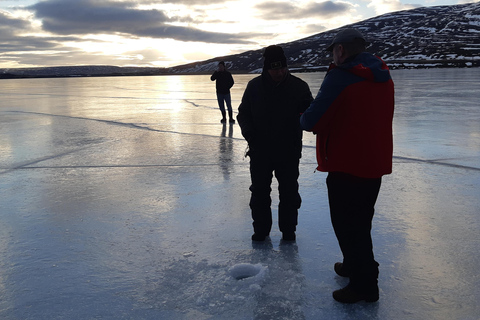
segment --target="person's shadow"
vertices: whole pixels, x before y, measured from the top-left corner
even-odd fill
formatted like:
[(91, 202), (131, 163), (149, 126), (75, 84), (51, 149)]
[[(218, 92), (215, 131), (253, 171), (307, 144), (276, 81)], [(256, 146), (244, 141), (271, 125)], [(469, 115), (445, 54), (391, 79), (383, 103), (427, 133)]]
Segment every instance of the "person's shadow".
[[(223, 124), (219, 145), (219, 164), (223, 174), (225, 180), (228, 180), (232, 169), (233, 149), (233, 124)], [(228, 128), (228, 137), (227, 134), (227, 126)]]

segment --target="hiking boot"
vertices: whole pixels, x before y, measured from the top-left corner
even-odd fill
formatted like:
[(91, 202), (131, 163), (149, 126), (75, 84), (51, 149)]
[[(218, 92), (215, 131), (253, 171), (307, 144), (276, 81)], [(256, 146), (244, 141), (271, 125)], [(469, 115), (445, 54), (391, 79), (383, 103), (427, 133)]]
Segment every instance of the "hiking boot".
[(268, 235), (261, 234), (257, 233), (254, 233), (251, 238), (252, 241), (257, 241), (262, 242), (260, 241), (265, 241), (265, 240)]
[(337, 290), (333, 292), (333, 298), (337, 301), (343, 303), (356, 303), (361, 301), (370, 302), (375, 302), (379, 300), (378, 288), (370, 293), (360, 293), (352, 289), (351, 285), (347, 285), (345, 288)]
[(343, 268), (343, 263), (339, 262), (336, 262), (334, 266), (334, 270), (337, 274), (338, 275), (344, 277), (350, 277), (350, 273)]
[(233, 119), (229, 119), (229, 123), (231, 124), (235, 124), (235, 120)]
[(225, 118), (221, 119), (220, 123), (221, 122), (222, 123), (226, 123), (226, 119)]
[(296, 239), (296, 237), (295, 232), (284, 232), (282, 236), (282, 240), (285, 241), (295, 241)]

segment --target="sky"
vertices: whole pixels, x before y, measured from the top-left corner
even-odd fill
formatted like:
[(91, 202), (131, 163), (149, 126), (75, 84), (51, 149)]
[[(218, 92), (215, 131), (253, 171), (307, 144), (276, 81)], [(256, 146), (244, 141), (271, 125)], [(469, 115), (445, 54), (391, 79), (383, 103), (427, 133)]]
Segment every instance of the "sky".
[(0, 68), (89, 65), (137, 66), (146, 67), (169, 67), (247, 51), (260, 49), (269, 45), (289, 42), (386, 13), (426, 6), (449, 5), (472, 2), (476, 0), (260, 0), (166, 0), (160, 1), (144, 0), (0, 0)]

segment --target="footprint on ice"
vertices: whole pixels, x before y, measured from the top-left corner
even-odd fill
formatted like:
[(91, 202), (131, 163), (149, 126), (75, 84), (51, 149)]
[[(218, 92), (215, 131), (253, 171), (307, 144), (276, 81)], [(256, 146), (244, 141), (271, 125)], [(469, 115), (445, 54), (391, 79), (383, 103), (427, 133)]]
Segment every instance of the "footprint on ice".
[(228, 273), (234, 278), (238, 280), (243, 280), (248, 278), (252, 278), (258, 280), (262, 280), (268, 268), (267, 266), (263, 266), (260, 264), (254, 264), (256, 265), (245, 263), (240, 263), (229, 268)]

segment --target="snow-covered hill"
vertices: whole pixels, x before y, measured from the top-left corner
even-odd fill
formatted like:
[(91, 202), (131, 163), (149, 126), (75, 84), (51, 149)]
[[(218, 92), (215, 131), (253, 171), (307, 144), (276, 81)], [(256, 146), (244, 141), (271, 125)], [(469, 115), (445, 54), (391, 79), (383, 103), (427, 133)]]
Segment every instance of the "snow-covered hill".
[[(335, 34), (343, 28), (352, 27), (361, 30), (372, 44), (368, 50), (376, 54), (389, 63), (392, 68), (429, 67), (459, 67), (480, 66), (480, 2), (468, 4), (448, 6), (427, 7), (386, 14), (373, 18), (281, 45), (285, 50), (290, 68), (294, 69), (311, 71), (326, 68), (331, 60), (325, 49), (330, 43)], [(222, 59), (227, 63), (229, 70), (258, 71), (262, 68), (262, 49), (172, 68), (173, 72), (202, 72), (213, 71), (216, 67), (216, 61)]]

